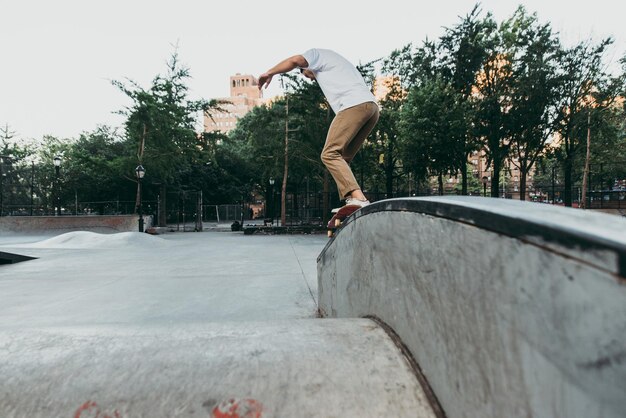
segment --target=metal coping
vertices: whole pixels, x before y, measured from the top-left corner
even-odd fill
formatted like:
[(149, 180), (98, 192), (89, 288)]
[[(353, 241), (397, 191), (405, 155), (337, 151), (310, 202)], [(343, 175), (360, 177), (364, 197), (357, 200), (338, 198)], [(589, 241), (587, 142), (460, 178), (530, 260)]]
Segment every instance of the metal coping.
[[(410, 212), (424, 214), (463, 223), (506, 236), (522, 240), (536, 246), (538, 244), (530, 238), (539, 238), (547, 243), (555, 244), (561, 247), (586, 251), (607, 251), (615, 253), (619, 264), (613, 269), (592, 264), (598, 268), (603, 268), (613, 274), (618, 274), (620, 280), (626, 280), (626, 244), (618, 242), (574, 228), (568, 225), (560, 225), (552, 223), (542, 223), (536, 220), (519, 218), (508, 214), (502, 210), (495, 209), (489, 210), (473, 207), (459, 199), (447, 201), (443, 199), (433, 200), (418, 198), (398, 198), (378, 201), (359, 210), (346, 219), (342, 228), (358, 219), (371, 214), (385, 212)], [(342, 231), (331, 238), (318, 257), (318, 262)]]

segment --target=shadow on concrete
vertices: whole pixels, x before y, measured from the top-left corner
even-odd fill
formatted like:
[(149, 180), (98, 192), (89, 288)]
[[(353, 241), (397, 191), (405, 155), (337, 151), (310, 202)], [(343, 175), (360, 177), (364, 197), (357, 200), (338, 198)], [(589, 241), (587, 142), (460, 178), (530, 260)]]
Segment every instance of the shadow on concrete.
[(22, 255), (5, 252), (0, 252), (0, 265), (9, 264), (13, 264), (25, 261), (36, 259), (35, 257), (26, 256)]

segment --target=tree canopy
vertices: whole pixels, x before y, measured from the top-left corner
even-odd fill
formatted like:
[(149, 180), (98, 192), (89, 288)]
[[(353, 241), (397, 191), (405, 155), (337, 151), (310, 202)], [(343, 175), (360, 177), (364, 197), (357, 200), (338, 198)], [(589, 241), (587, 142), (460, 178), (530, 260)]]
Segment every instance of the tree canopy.
[[(564, 204), (571, 205), (575, 197), (574, 188), (582, 178), (587, 141), (590, 137), (590, 164), (594, 179), (601, 179), (601, 187), (612, 187), (626, 177), (624, 171), (626, 91), (626, 54), (620, 61), (622, 68), (609, 70), (611, 39), (587, 40), (565, 47), (552, 27), (521, 6), (508, 18), (500, 22), (476, 5), (438, 38), (401, 46), (378, 60), (357, 66), (377, 96), (381, 110), (379, 122), (351, 165), (366, 194), (382, 190), (387, 198), (419, 189), (421, 194), (434, 192), (427, 185), (430, 178), (438, 178), (438, 193), (444, 193), (443, 178), (462, 177), (456, 193), (466, 194), (476, 189), (482, 174), (468, 168), (468, 159), (480, 152), (489, 168), (491, 196), (498, 196), (504, 172), (514, 167), (520, 171), (520, 199), (526, 198), (527, 180), (534, 172), (538, 180), (549, 166), (562, 183)], [(154, 200), (167, 187), (178, 190), (203, 190), (205, 200), (214, 203), (231, 203), (270, 193), (269, 180), (285, 178), (286, 192), (295, 193), (311, 189), (322, 190), (332, 197), (335, 187), (319, 157), (333, 113), (317, 83), (287, 74), (282, 76), (285, 94), (251, 110), (228, 135), (218, 132), (204, 132), (197, 121), (200, 114), (212, 117), (226, 102), (190, 98), (188, 83), (191, 76), (175, 51), (166, 63), (165, 73), (155, 76), (147, 88), (129, 79), (111, 82), (131, 103), (118, 111), (126, 119), (121, 130), (102, 125), (73, 139), (46, 136), (36, 143), (23, 143), (7, 124), (0, 132), (0, 153), (2, 213), (8, 213), (8, 200), (24, 202), (35, 196), (41, 205), (50, 207), (55, 182), (62, 182), (62, 199), (67, 202), (79, 198), (84, 201), (134, 200), (138, 186), (134, 171), (139, 163), (146, 168), (145, 193)], [(56, 178), (51, 159), (59, 154), (63, 160), (60, 180)]]

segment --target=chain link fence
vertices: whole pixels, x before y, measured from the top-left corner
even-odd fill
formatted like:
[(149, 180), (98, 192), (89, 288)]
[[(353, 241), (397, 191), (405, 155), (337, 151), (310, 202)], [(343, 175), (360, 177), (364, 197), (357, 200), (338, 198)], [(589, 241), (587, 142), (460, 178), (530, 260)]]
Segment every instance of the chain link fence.
[[(0, 159), (0, 216), (107, 215), (120, 215), (137, 214), (135, 200), (101, 200), (93, 201), (82, 199), (79, 192), (65, 190), (62, 182), (49, 169), (41, 171), (35, 164), (16, 166), (11, 158), (4, 156)], [(164, 199), (157, 195), (143, 195), (142, 210), (145, 215), (152, 215), (154, 220), (166, 220), (164, 226), (179, 231), (202, 231), (204, 222), (217, 223), (247, 222), (256, 220), (277, 225), (281, 217), (281, 192), (273, 187), (265, 192), (266, 196), (256, 195), (258, 200), (250, 201), (246, 198), (236, 202), (222, 204), (205, 200), (201, 190), (186, 190), (168, 191)], [(582, 168), (574, 167), (570, 192), (573, 207), (579, 206), (584, 193), (587, 199), (586, 207), (593, 209), (626, 209), (626, 160), (590, 165), (586, 194), (582, 188)], [(330, 192), (323, 192), (315, 189), (309, 190), (308, 184), (285, 195), (285, 226), (310, 225), (322, 225), (330, 214), (330, 210), (342, 204), (333, 188)], [(547, 167), (537, 167), (527, 179), (526, 200), (551, 204), (563, 204), (566, 193), (562, 166), (554, 164)], [(436, 180), (420, 183), (408, 176), (401, 176), (394, 182), (393, 193), (388, 194), (379, 190), (363, 190), (371, 202), (392, 197), (439, 195), (439, 188)], [(502, 198), (520, 199), (521, 177), (519, 171), (509, 167), (501, 171), (499, 188), (497, 195)], [(492, 171), (475, 169), (468, 177), (468, 194), (490, 196)], [(443, 183), (443, 194), (461, 194), (460, 177), (446, 177)]]

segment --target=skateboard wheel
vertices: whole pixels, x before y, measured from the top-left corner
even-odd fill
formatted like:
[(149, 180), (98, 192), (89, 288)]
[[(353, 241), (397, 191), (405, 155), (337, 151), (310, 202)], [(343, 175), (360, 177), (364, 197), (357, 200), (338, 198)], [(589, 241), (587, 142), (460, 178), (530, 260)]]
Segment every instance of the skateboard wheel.
[(337, 219), (335, 221), (335, 226), (337, 227), (341, 225), (341, 221)]
[(328, 232), (327, 230), (327, 234), (329, 238), (332, 237), (333, 233), (333, 232), (329, 230)]

